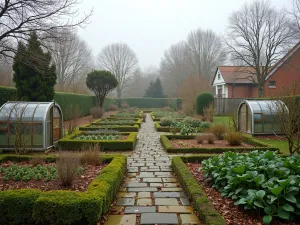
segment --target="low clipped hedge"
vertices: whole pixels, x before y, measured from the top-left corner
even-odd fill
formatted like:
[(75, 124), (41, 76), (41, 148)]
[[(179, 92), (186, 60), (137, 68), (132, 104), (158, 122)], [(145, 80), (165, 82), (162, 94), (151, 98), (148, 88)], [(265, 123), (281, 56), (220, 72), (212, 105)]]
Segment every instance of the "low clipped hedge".
[(126, 157), (121, 155), (116, 155), (114, 156), (103, 156), (104, 163), (105, 162), (109, 163), (91, 183), (86, 192), (82, 192), (64, 191), (65, 190), (43, 192), (39, 190), (33, 189), (8, 190), (0, 192), (0, 224), (60, 224), (64, 225), (75, 224), (97, 224), (101, 216), (107, 212), (113, 200), (121, 185), (126, 169)]
[(66, 136), (58, 141), (58, 144), (61, 148), (71, 150), (80, 150), (87, 147), (88, 146), (100, 145), (101, 149), (101, 150), (112, 151), (117, 151), (121, 150), (125, 151), (129, 151), (134, 149), (137, 139), (137, 134), (136, 132), (126, 133), (121, 133), (121, 135), (128, 135), (127, 139), (123, 140), (74, 140), (74, 138), (80, 135), (84, 135), (86, 133), (84, 132), (78, 131)]
[(124, 98), (120, 99), (116, 99), (117, 102), (119, 106), (120, 106), (122, 102), (126, 102), (129, 106), (129, 107), (148, 108), (162, 108), (168, 106), (174, 109), (175, 110), (180, 109), (182, 101), (182, 99), (172, 98)]
[(199, 216), (206, 225), (226, 225), (224, 218), (215, 210), (212, 204), (205, 193), (201, 187), (197, 182), (181, 158), (182, 157), (172, 157), (172, 167), (184, 190), (187, 194)]
[(103, 124), (99, 123), (103, 120), (99, 119), (100, 120), (97, 120), (93, 122), (92, 121), (92, 125), (100, 125), (98, 126), (105, 125), (115, 125), (113, 126), (120, 125), (126, 125), (131, 126), (138, 125), (140, 128), (143, 121), (142, 119), (135, 119), (135, 122), (133, 123), (122, 123), (118, 124), (114, 122), (115, 123), (110, 123), (110, 121), (118, 121), (117, 119), (111, 120), (110, 119), (107, 123), (106, 121), (105, 124)]
[(140, 126), (136, 124), (135, 125), (131, 125), (121, 126), (115, 125), (109, 126), (109, 128), (100, 125), (96, 127), (91, 127), (90, 128), (91, 124), (87, 124), (80, 127), (79, 128), (80, 131), (96, 131), (100, 129), (109, 129), (118, 131), (123, 132), (138, 132)]
[[(170, 132), (170, 128), (172, 127), (165, 127), (161, 126), (159, 122), (155, 122), (154, 125), (154, 126), (156, 130), (156, 131), (161, 132)], [(176, 128), (176, 131), (178, 132), (181, 130), (178, 128)]]
[(244, 142), (250, 144), (255, 146), (251, 148), (239, 147), (215, 147), (207, 148), (194, 147), (186, 148), (174, 148), (169, 140), (174, 139), (182, 139), (186, 140), (189, 139), (193, 139), (197, 136), (193, 135), (160, 135), (160, 140), (165, 150), (170, 153), (220, 153), (232, 151), (235, 152), (249, 152), (254, 150), (265, 151), (267, 150), (272, 151), (279, 151), (279, 149), (278, 148), (262, 142), (254, 139), (251, 136), (245, 135)]

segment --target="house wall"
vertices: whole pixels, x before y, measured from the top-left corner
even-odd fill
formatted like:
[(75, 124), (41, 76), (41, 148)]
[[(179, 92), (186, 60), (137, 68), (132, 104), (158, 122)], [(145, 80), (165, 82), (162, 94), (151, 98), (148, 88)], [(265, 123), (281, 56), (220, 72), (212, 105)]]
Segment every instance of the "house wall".
[(227, 84), (228, 94), (228, 98), (249, 98), (253, 97), (252, 94), (252, 85), (250, 84)]
[[(283, 93), (281, 92), (288, 86), (297, 82), (300, 82), (300, 47), (294, 54), (275, 71), (266, 81), (264, 87), (264, 96), (266, 97), (270, 97), (274, 96), (279, 93)], [(276, 88), (269, 87), (269, 81), (276, 81)], [(300, 94), (300, 87), (299, 89), (297, 94)]]

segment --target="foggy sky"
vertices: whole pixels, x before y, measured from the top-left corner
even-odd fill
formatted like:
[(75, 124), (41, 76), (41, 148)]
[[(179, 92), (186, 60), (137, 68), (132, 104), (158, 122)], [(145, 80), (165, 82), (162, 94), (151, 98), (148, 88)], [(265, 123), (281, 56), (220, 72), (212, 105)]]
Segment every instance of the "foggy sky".
[[(185, 39), (190, 31), (198, 28), (207, 29), (211, 29), (222, 36), (225, 33), (229, 16), (234, 10), (238, 10), (245, 2), (252, 2), (252, 0), (154, 0), (83, 0), (80, 6), (82, 10), (87, 12), (93, 8), (93, 14), (89, 22), (84, 29), (79, 29), (79, 34), (93, 50), (93, 53), (96, 57), (103, 47), (114, 42), (123, 42), (128, 44), (136, 53), (139, 60), (139, 65), (143, 68), (150, 66), (159, 66), (160, 60), (164, 52), (171, 45)], [(290, 9), (292, 0), (269, 0), (277, 8), (283, 7)]]

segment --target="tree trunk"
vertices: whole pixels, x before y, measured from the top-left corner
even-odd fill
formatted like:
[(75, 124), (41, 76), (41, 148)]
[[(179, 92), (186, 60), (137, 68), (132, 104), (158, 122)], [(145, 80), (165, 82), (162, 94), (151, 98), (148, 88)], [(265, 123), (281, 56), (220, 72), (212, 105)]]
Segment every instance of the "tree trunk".
[(259, 84), (258, 85), (258, 96), (259, 98), (264, 97), (264, 86)]
[(122, 95), (122, 91), (118, 85), (117, 90), (117, 98), (119, 98), (120, 99)]

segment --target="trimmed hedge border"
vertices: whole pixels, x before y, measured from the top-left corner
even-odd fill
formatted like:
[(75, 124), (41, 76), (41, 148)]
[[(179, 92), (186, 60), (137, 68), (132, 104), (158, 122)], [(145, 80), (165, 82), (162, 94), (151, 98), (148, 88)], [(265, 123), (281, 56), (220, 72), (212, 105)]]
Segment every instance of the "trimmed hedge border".
[(201, 187), (197, 182), (181, 158), (182, 157), (172, 157), (172, 165), (173, 169), (181, 184), (184, 190), (187, 194), (197, 212), (202, 220), (207, 225), (226, 225), (224, 218), (215, 210), (212, 204), (205, 193)]
[(73, 133), (64, 137), (58, 141), (58, 144), (61, 148), (71, 150), (80, 150), (85, 147), (91, 145), (91, 146), (96, 145), (100, 145), (102, 150), (113, 151), (117, 151), (121, 150), (126, 151), (130, 151), (134, 149), (137, 139), (137, 132), (122, 132), (121, 135), (128, 135), (127, 139), (123, 140), (74, 140), (75, 137), (80, 135), (84, 135), (86, 133), (81, 131), (76, 131), (78, 132), (73, 132)]
[(220, 153), (232, 151), (235, 152), (249, 152), (254, 150), (265, 151), (267, 150), (272, 151), (279, 151), (279, 149), (277, 148), (262, 142), (256, 140), (250, 136), (246, 135), (244, 135), (245, 139), (243, 140), (247, 143), (254, 145), (257, 145), (252, 148), (246, 148), (242, 147), (234, 148), (229, 147), (221, 148), (211, 147), (213, 148), (197, 148), (193, 147), (189, 148), (174, 148), (171, 143), (169, 139), (194, 139), (196, 135), (160, 135), (160, 140), (165, 150), (169, 153)]
[[(130, 125), (122, 126), (112, 126), (108, 129), (114, 130), (122, 132), (138, 132), (139, 130), (139, 125), (135, 124), (137, 125), (129, 126)], [(95, 131), (101, 129), (107, 129), (109, 128), (101, 126), (95, 127), (88, 127), (92, 124), (87, 124), (85, 125), (84, 125), (80, 127), (79, 128), (80, 131)]]
[[(101, 124), (100, 121), (101, 123), (101, 119), (99, 120), (95, 120), (97, 121), (92, 122), (92, 125), (100, 125), (98, 126), (105, 125), (112, 125), (116, 126), (121, 125), (126, 125), (130, 126), (139, 125), (137, 126), (141, 127), (142, 121), (142, 119), (138, 119), (134, 121), (136, 122), (132, 123), (127, 123), (123, 124), (125, 123), (121, 124), (123, 123), (118, 124), (114, 123), (105, 122), (105, 124)], [(118, 120), (117, 118), (113, 120), (109, 120), (112, 121), (116, 121)]]
[[(9, 190), (0, 192), (0, 224), (60, 224), (64, 225), (75, 224), (97, 224), (101, 216), (107, 212), (113, 199), (120, 187), (126, 170), (127, 158), (121, 155), (116, 155), (112, 156), (102, 156), (105, 162), (109, 163), (91, 183), (86, 192), (82, 192), (64, 191), (65, 190), (43, 192), (36, 189), (31, 189)], [(0, 160), (11, 158), (11, 156), (1, 156)], [(20, 157), (12, 156), (16, 159), (25, 158), (22, 156)]]

